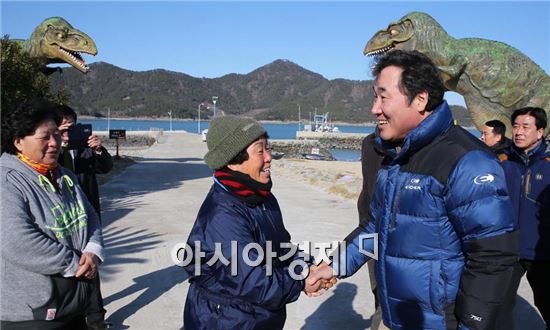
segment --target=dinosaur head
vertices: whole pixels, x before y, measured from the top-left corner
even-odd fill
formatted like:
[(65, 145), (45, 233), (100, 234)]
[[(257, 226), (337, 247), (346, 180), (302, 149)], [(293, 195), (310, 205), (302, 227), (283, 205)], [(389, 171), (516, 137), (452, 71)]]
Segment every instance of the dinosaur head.
[[(402, 17), (399, 21), (390, 23), (387, 28), (379, 31), (367, 42), (364, 51), (365, 56), (381, 55), (393, 49), (410, 50), (417, 50), (422, 52), (424, 47), (419, 44), (424, 40), (433, 40), (437, 34), (442, 34), (446, 35), (446, 33), (432, 17), (424, 13), (418, 12), (413, 12)], [(440, 29), (433, 29), (434, 25), (440, 27)]]
[(54, 63), (67, 63), (85, 74), (89, 68), (79, 53), (87, 53), (95, 56), (98, 52), (94, 41), (86, 34), (72, 27), (67, 21), (60, 17), (52, 17), (43, 21), (33, 32), (30, 39), (27, 40), (27, 46), (30, 56), (41, 59), (45, 64)]

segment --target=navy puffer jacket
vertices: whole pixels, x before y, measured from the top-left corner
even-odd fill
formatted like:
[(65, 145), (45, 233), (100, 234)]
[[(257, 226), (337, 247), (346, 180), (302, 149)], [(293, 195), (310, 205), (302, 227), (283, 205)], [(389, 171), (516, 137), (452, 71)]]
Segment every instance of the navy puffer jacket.
[(543, 260), (550, 261), (550, 148), (545, 141), (541, 141), (539, 145), (526, 155), (522, 151), (512, 148), (507, 157), (502, 163), (506, 176), (508, 186), (515, 210), (516, 220), (519, 226), (520, 234), (520, 258), (530, 260)]
[[(297, 258), (298, 254), (291, 255), (287, 260), (283, 261), (277, 258), (287, 256), (289, 249), (280, 244), (290, 242), (290, 236), (284, 226), (279, 206), (275, 197), (271, 195), (260, 205), (255, 206), (243, 203), (216, 182), (204, 201), (186, 244), (193, 248), (200, 242), (201, 250), (205, 255), (200, 264), (200, 275), (195, 275), (194, 259), (185, 269), (192, 278), (184, 310), (184, 329), (282, 329), (286, 318), (286, 305), (298, 299), (304, 285), (304, 281), (291, 278), (288, 265)], [(243, 259), (243, 251), (249, 242), (258, 244), (265, 253), (262, 263), (256, 266), (250, 266)], [(278, 255), (272, 259), (272, 276), (267, 276), (267, 242), (272, 244), (271, 250)], [(215, 253), (218, 242), (225, 259), (232, 261), (229, 265), (224, 265), (220, 260), (208, 265)], [(255, 249), (246, 254), (254, 261), (259, 257)], [(231, 258), (232, 242), (237, 247), (232, 249), (237, 253), (236, 262)], [(232, 269), (237, 265), (236, 275), (232, 275)], [(298, 268), (295, 273), (300, 274), (302, 269)]]
[(445, 313), (453, 310), (461, 326), (477, 329), (490, 329), (504, 301), (504, 293), (511, 282), (513, 270), (517, 265), (517, 235), (512, 216), (512, 206), (509, 199), (503, 172), (495, 156), (489, 153), (484, 145), (461, 127), (453, 125), (451, 111), (444, 102), (407, 135), (400, 151), (389, 150), (390, 158), (379, 172), (370, 210), (373, 220), (366, 227), (360, 228), (348, 236), (346, 251), (333, 266), (345, 277), (357, 271), (369, 258), (359, 250), (373, 251), (374, 239), (362, 239), (364, 234), (378, 233), (378, 261), (376, 271), (380, 304), (382, 308), (384, 323), (392, 329), (446, 329)]

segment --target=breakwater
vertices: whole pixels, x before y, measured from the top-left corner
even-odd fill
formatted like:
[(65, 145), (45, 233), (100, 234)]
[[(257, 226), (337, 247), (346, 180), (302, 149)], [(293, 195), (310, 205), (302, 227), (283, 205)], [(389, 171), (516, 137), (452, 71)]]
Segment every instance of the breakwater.
[(318, 141), (319, 145), (324, 148), (331, 149), (361, 150), (362, 140), (369, 134), (353, 133), (339, 133), (319, 132), (297, 131), (296, 134), (296, 139), (300, 141)]
[(324, 157), (327, 160), (335, 160), (330, 151), (332, 149), (355, 150), (360, 150), (363, 140), (368, 134), (346, 133), (331, 133), (309, 132), (303, 132), (301, 131), (296, 133), (296, 140), (271, 140), (273, 151), (284, 153), (284, 158), (290, 158), (297, 159), (304, 158), (308, 154), (317, 154)]

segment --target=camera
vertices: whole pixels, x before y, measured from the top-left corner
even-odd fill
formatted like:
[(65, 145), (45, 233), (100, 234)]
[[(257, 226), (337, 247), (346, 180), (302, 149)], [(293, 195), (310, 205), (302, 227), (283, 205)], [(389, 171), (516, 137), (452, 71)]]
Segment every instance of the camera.
[(92, 133), (92, 124), (82, 124), (78, 123), (69, 127), (68, 132), (68, 149), (82, 149), (88, 147), (88, 139)]

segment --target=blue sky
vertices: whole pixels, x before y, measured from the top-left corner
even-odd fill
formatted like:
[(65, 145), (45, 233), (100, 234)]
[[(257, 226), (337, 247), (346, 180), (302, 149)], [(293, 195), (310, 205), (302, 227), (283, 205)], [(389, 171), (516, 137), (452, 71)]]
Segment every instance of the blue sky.
[(321, 74), (328, 79), (341, 78), (359, 80), (371, 79), (369, 71), (372, 61), (361, 54), (365, 44), (375, 32), (412, 11), (423, 11), (434, 17), (455, 38), (477, 37), (504, 42), (522, 51), (546, 71), (550, 73), (550, 1), (523, 2), (515, 1), (498, 2), (450, 1), (389, 1), (321, 2), (317, 1), (299, 2), (292, 1), (278, 2), (255, 1), (247, 2), (197, 2), (183, 1), (161, 2), (125, 1), (118, 2), (50, 1), (1, 1), (1, 32), (13, 38), (28, 38), (35, 27), (44, 19), (51, 16), (62, 16), (74, 26), (90, 35), (96, 42), (99, 52), (97, 57), (85, 56), (86, 62), (104, 61), (126, 69), (138, 71), (160, 68), (200, 77), (214, 78), (230, 73), (245, 74), (277, 59), (288, 59), (307, 69)]

